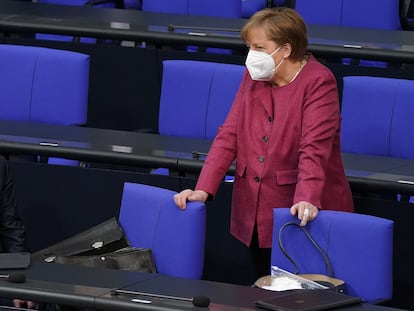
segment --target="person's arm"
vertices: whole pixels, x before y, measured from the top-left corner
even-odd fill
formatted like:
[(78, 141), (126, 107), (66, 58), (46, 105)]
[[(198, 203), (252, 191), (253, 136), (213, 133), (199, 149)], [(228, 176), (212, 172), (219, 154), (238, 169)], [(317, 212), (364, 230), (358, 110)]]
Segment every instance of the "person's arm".
[(304, 201), (310, 203), (318, 208), (321, 208), (321, 200), (326, 180), (326, 175), (327, 167), (335, 139), (338, 137), (340, 128), (340, 117), (338, 92), (335, 78), (328, 70), (315, 73), (315, 78), (312, 82), (312, 86), (306, 95), (303, 111), (302, 128), (302, 135), (299, 148), (298, 181), (294, 196), (294, 203)]
[(220, 185), (231, 164), (232, 164), (236, 157), (237, 139), (237, 131), (239, 116), (242, 112), (243, 107), (243, 103), (246, 81), (249, 77), (247, 71), (245, 71), (241, 84), (229, 112), (223, 125), (221, 125), (219, 129), (212, 145), (209, 151), (196, 185), (195, 189), (207, 192), (211, 197), (215, 196)]

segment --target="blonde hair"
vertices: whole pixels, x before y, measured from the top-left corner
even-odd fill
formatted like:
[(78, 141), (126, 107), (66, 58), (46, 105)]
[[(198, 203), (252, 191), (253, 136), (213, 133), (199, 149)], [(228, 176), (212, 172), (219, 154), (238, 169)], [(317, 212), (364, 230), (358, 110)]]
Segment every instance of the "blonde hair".
[(307, 50), (308, 43), (306, 26), (302, 17), (293, 9), (285, 7), (280, 7), (278, 8), (269, 8), (258, 11), (252, 16), (250, 18), (241, 30), (241, 38), (246, 42), (249, 35), (253, 29), (262, 28), (265, 32), (267, 37), (278, 45), (280, 46), (287, 43), (291, 45), (292, 52), (289, 58), (293, 60), (302, 60)]

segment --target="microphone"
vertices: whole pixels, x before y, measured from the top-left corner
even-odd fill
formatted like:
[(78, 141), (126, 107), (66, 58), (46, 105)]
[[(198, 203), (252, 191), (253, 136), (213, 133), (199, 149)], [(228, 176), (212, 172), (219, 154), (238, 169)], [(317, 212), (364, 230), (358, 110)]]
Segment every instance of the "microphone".
[(0, 279), (1, 279), (14, 283), (24, 283), (26, 280), (26, 275), (22, 273), (14, 273), (16, 274), (11, 274), (1, 275), (0, 273)]
[(194, 306), (199, 307), (208, 307), (210, 303), (210, 299), (208, 297), (204, 296), (195, 296), (191, 298), (178, 297), (165, 295), (148, 293), (132, 291), (117, 289), (112, 289), (111, 291), (111, 295), (114, 296), (121, 294), (126, 295), (133, 295), (146, 296), (155, 298), (168, 299), (174, 300), (181, 301), (191, 302)]

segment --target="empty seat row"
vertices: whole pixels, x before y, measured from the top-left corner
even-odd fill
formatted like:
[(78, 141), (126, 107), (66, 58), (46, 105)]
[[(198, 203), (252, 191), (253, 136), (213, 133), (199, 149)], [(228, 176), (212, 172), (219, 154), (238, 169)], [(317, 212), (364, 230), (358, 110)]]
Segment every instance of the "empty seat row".
[(412, 134), (414, 130), (414, 124), (411, 117), (414, 113), (414, 106), (411, 99), (414, 98), (414, 80), (366, 76), (349, 76), (344, 78), (342, 104), (342, 150), (346, 152), (406, 158), (414, 158), (414, 144), (412, 143)]
[(399, 2), (395, 0), (367, 0), (363, 1), (355, 0), (333, 0), (329, 1), (321, 0), (316, 0), (312, 1), (306, 0), (290, 0), (290, 6), (296, 9), (303, 17), (307, 24), (324, 25), (329, 25), (366, 28), (383, 29), (401, 29), (399, 11)]

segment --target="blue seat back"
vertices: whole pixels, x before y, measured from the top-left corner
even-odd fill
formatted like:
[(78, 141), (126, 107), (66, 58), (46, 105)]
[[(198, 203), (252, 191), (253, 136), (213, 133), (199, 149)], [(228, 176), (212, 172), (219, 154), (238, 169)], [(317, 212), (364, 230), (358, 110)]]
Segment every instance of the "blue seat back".
[[(377, 303), (392, 298), (393, 280), (393, 221), (375, 216), (345, 212), (324, 210), (319, 212), (318, 217), (306, 226), (311, 235), (324, 251), (330, 260), (336, 277), (345, 281), (348, 295), (362, 297), (366, 303)], [(321, 255), (311, 243), (302, 230), (293, 226), (287, 226), (281, 235), (281, 240), (288, 254), (295, 260), (298, 265), (300, 273), (311, 274), (322, 274), (329, 275), (324, 261)], [(289, 208), (274, 208), (273, 242), (271, 264), (294, 273), (294, 266), (281, 251), (278, 244), (278, 237), (281, 226), (289, 222), (298, 222), (297, 217), (291, 216)]]
[(142, 10), (145, 11), (180, 14), (208, 16), (230, 17), (241, 18), (241, 0), (225, 0), (227, 1), (215, 0), (204, 1), (196, 0), (145, 0), (142, 4)]
[(366, 0), (362, 1), (356, 0), (342, 0), (342, 25), (350, 27), (370, 28), (381, 29), (387, 29), (392, 30), (401, 29), (399, 14), (399, 1), (393, 0)]
[(0, 49), (0, 119), (39, 122), (68, 125), (73, 124), (84, 124), (87, 120), (88, 90), (89, 82), (89, 55), (75, 52), (39, 47), (1, 44)]
[(187, 14), (188, 10), (188, 0), (167, 0), (169, 1), (161, 0), (146, 0), (142, 2), (142, 10), (144, 11), (157, 12), (166, 13), (183, 14)]
[(396, 90), (397, 80), (391, 80), (387, 78), (374, 78), (362, 76), (349, 76), (343, 78), (343, 91), (341, 107), (342, 120), (341, 147), (343, 152), (362, 153), (376, 155), (389, 156), (389, 151), (390, 131), (392, 119), (394, 103), (396, 96)]
[(242, 5), (241, 0), (228, 0), (224, 1), (220, 0), (210, 0), (206, 1), (194, 0), (188, 0), (188, 15), (194, 15), (215, 16), (219, 17), (240, 18), (242, 13)]
[(414, 158), (414, 148), (411, 142), (414, 126), (412, 119), (414, 108), (412, 101), (414, 94), (414, 80), (366, 76), (348, 76), (343, 78), (343, 92), (341, 108), (342, 118), (341, 147), (344, 152), (408, 158)]
[(242, 12), (241, 17), (243, 18), (247, 18), (251, 17), (254, 13), (267, 7), (267, 0), (241, 0), (241, 8)]
[(324, 0), (315, 0), (311, 1), (307, 0), (295, 0), (295, 9), (303, 18), (306, 24), (329, 25), (335, 25), (340, 26), (341, 24), (342, 4), (342, 0), (332, 0), (328, 1)]
[(324, 25), (329, 25), (366, 28), (383, 29), (401, 29), (399, 14), (399, 2), (394, 0), (367, 0), (363, 1), (355, 0), (315, 0), (311, 1), (307, 0), (295, 0), (295, 8), (302, 16), (307, 24)]
[(414, 106), (413, 102), (414, 96), (414, 81), (412, 80), (397, 79), (397, 89), (396, 91), (397, 95), (395, 101), (393, 115), (393, 120), (391, 124), (390, 147), (390, 156), (414, 159), (414, 145), (413, 141), (414, 125), (413, 119), (414, 113)]
[(224, 121), (233, 101), (241, 80), (245, 67), (241, 65), (219, 63), (199, 61), (181, 60), (167, 60), (163, 62), (163, 71), (159, 118), (159, 133), (165, 135), (213, 139), (215, 136), (218, 128)]
[(196, 279), (201, 279), (204, 264), (205, 230), (206, 213), (204, 204), (199, 202), (188, 203), (187, 208), (183, 211), (175, 205), (173, 197), (176, 192), (163, 188), (126, 182), (123, 189), (119, 221), (131, 245), (136, 247), (151, 248), (158, 273), (172, 276)]

